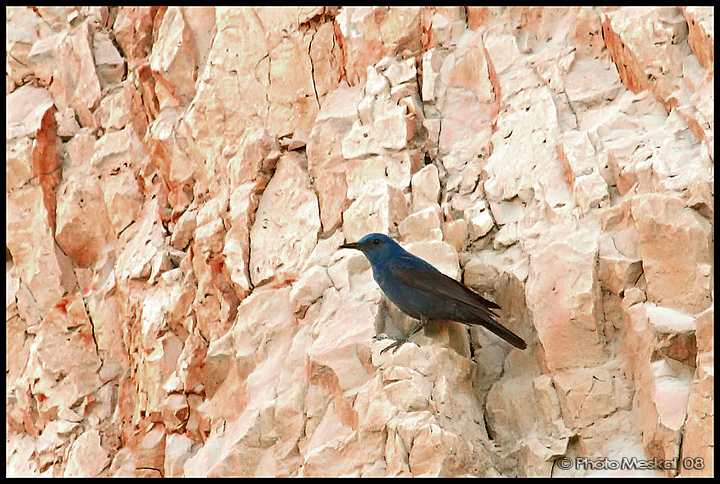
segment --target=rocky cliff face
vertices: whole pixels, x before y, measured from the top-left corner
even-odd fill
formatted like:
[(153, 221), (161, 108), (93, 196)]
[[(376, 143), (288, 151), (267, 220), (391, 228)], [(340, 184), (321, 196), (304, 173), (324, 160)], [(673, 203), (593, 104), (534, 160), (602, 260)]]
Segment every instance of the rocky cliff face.
[[(581, 475), (711, 475), (713, 464), (714, 12), (712, 8), (106, 8), (7, 8), (6, 61), (6, 470), (8, 474), (68, 476)], [(362, 255), (337, 248), (370, 232), (388, 233), (419, 255), (501, 305), (502, 322), (529, 342), (528, 350), (516, 351), (484, 330), (451, 323), (431, 326), (395, 353), (378, 354), (388, 342), (371, 339), (378, 332), (396, 333), (413, 324), (384, 300)]]

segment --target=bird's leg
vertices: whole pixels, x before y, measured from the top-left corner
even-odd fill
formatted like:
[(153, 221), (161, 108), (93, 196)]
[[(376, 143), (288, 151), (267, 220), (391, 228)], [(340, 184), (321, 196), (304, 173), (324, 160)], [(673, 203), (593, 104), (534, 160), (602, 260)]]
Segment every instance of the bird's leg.
[(412, 329), (408, 336), (408, 337), (413, 335), (415, 334), (423, 328), (427, 323), (427, 319), (423, 316), (422, 315), (420, 319), (418, 322)]
[(427, 322), (427, 319), (422, 315), (420, 319), (408, 334), (402, 337), (394, 339), (395, 341), (380, 351), (380, 355), (384, 353), (390, 349), (393, 349), (393, 355), (397, 350), (397, 349), (405, 343), (409, 341), (409, 338), (423, 328)]

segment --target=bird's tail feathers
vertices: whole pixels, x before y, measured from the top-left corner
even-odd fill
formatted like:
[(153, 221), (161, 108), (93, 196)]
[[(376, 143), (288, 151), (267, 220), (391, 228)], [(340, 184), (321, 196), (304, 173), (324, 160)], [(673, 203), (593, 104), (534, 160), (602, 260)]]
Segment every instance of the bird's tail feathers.
[(490, 311), (483, 311), (473, 308), (473, 310), (466, 309), (460, 311), (462, 317), (457, 319), (466, 324), (477, 325), (481, 325), (513, 346), (519, 349), (524, 350), (527, 346), (524, 340), (514, 333), (499, 323), (493, 318), (494, 314)]

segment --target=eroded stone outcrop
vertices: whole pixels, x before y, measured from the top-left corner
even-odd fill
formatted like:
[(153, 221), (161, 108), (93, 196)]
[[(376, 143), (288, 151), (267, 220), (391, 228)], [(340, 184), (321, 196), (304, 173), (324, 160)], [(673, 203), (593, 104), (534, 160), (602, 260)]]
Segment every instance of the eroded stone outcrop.
[[(714, 474), (714, 91), (713, 7), (596, 8), (376, 7), (193, 8), (189, 7), (7, 7), (6, 62), (6, 378), (6, 474), (28, 476), (690, 476)], [(370, 232), (388, 233), (414, 253), (501, 305), (502, 322), (529, 342), (526, 351), (515, 350), (482, 328), (433, 323), (396, 352), (379, 353), (388, 343), (372, 339), (379, 332), (397, 336), (413, 324), (380, 293), (364, 256), (338, 247)], [(601, 464), (624, 460), (680, 464), (618, 470)]]

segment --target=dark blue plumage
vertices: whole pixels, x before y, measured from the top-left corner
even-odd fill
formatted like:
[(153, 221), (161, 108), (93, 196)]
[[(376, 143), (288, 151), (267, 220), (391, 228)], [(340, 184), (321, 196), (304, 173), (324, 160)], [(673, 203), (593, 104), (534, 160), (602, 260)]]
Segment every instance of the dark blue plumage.
[(419, 321), (410, 333), (384, 349), (397, 348), (405, 342), (413, 334), (421, 329), (430, 320), (451, 320), (470, 325), (480, 325), (486, 328), (517, 348), (526, 349), (526, 343), (518, 336), (497, 322), (493, 309), (499, 309), (498, 305), (484, 298), (459, 282), (445, 275), (428, 263), (404, 250), (400, 245), (386, 235), (374, 233), (365, 236), (355, 243), (343, 244), (341, 248), (356, 249), (362, 251), (371, 264), (374, 278), (388, 299), (404, 312)]

